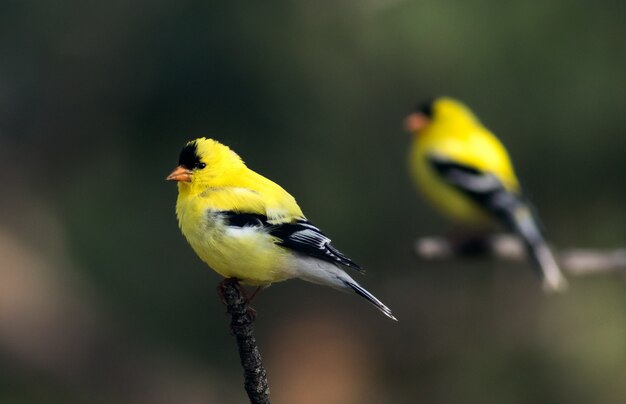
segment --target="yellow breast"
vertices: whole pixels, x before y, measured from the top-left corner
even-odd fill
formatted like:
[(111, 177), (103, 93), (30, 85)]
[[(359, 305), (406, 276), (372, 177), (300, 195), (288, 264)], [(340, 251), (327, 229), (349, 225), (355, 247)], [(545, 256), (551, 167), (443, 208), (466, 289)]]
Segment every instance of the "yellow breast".
[(413, 143), (410, 156), (410, 165), (411, 171), (421, 191), (437, 210), (454, 221), (474, 225), (485, 225), (490, 224), (492, 220), (486, 211), (457, 189), (443, 181), (440, 176), (429, 164), (428, 157), (434, 155), (482, 170), (496, 175), (508, 190), (517, 190), (519, 186), (506, 150), (494, 135), (480, 126), (450, 125), (433, 124), (417, 136)]
[(292, 277), (292, 271), (288, 264), (288, 256), (285, 250), (274, 243), (274, 238), (256, 227), (250, 227), (238, 228), (226, 226), (222, 217), (214, 207), (207, 207), (207, 201), (201, 196), (189, 199), (178, 197), (176, 209), (179, 225), (183, 234), (198, 256), (215, 271), (221, 275), (228, 278), (232, 277), (237, 278), (248, 284), (262, 285), (284, 280)]

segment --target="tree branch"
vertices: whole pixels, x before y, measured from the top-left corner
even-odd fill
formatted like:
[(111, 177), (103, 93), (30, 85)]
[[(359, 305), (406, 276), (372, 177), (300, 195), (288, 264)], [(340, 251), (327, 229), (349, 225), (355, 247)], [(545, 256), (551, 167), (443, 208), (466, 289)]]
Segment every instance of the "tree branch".
[[(611, 250), (599, 250), (576, 248), (554, 251), (558, 261), (564, 271), (572, 275), (586, 275), (615, 272), (621, 272), (626, 274), (626, 248)], [(416, 240), (414, 249), (419, 258), (433, 260), (441, 260), (459, 258), (466, 254), (453, 245), (448, 239), (441, 237), (424, 237)], [(482, 255), (513, 262), (525, 260), (525, 250), (522, 244), (516, 237), (508, 235), (495, 235), (486, 244)]]
[(269, 389), (266, 371), (262, 363), (262, 359), (257, 344), (256, 340), (253, 334), (254, 328), (253, 324), (256, 314), (249, 304), (244, 292), (237, 279), (229, 278), (220, 283), (218, 290), (221, 296), (231, 318), (231, 329), (236, 338), (237, 342), (242, 366), (244, 369), (244, 385), (251, 404), (269, 404)]

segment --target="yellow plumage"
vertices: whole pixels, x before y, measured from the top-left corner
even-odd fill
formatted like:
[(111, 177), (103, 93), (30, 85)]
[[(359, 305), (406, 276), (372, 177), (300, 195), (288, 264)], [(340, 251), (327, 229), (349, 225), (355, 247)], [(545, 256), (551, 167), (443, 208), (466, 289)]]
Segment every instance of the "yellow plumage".
[(496, 223), (500, 223), (520, 236), (542, 276), (546, 289), (557, 290), (565, 287), (566, 282), (544, 240), (532, 210), (523, 196), (507, 152), (502, 144), (475, 116), (464, 104), (450, 98), (442, 97), (422, 105), (419, 109), (407, 117), (406, 124), (414, 136), (410, 154), (410, 164), (411, 172), (421, 191), (437, 210), (457, 223), (478, 228), (489, 228)]
[(493, 219), (482, 208), (448, 184), (442, 181), (440, 176), (429, 166), (427, 156), (437, 155), (496, 175), (507, 189), (515, 192), (519, 192), (519, 185), (507, 152), (499, 140), (483, 126), (469, 109), (457, 101), (449, 98), (440, 98), (434, 102), (433, 108), (437, 116), (414, 137), (410, 157), (411, 172), (420, 189), (433, 206), (447, 216), (458, 222), (474, 225), (489, 225)]
[(192, 182), (178, 182), (179, 193), (176, 206), (176, 212), (181, 230), (200, 258), (221, 275), (227, 278), (236, 278), (251, 285), (265, 285), (292, 277), (286, 262), (285, 251), (276, 247), (272, 239), (251, 231), (247, 235), (244, 231), (239, 237), (231, 237), (226, 226), (220, 225), (218, 218), (211, 215), (211, 211), (234, 211), (264, 215), (274, 224), (291, 221), (299, 218), (304, 220), (304, 215), (293, 197), (277, 184), (247, 168), (239, 156), (228, 148), (213, 140), (203, 138), (195, 142), (197, 152), (206, 165), (204, 169), (195, 171)]
[(385, 315), (395, 319), (388, 308), (346, 274), (340, 266), (361, 269), (331, 245), (330, 240), (319, 229), (308, 222), (294, 198), (280, 186), (248, 168), (237, 154), (227, 147), (212, 139), (200, 138), (188, 143), (180, 154), (179, 165), (167, 179), (178, 182), (178, 196), (176, 206), (176, 213), (181, 231), (199, 257), (221, 276), (228, 278), (235, 278), (247, 284), (262, 286), (292, 278), (299, 278), (361, 295), (381, 310)]

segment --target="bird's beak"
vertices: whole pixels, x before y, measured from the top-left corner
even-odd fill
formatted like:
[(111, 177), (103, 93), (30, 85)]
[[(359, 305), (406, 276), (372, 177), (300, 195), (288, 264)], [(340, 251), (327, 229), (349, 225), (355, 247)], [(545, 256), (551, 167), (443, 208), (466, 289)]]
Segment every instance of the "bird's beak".
[(404, 122), (405, 130), (411, 133), (416, 133), (423, 129), (430, 121), (430, 118), (424, 114), (419, 112), (415, 112), (410, 114), (405, 118)]
[(192, 171), (182, 166), (178, 166), (169, 174), (166, 178), (167, 181), (172, 181), (181, 182), (179, 181), (187, 182), (191, 182), (191, 179)]

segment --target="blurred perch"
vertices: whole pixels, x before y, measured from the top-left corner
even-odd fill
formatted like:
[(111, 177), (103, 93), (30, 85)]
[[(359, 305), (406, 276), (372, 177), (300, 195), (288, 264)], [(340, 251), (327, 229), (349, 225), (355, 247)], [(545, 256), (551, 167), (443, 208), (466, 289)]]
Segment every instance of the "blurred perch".
[(253, 333), (254, 329), (253, 323), (256, 315), (253, 309), (249, 307), (249, 302), (237, 280), (232, 278), (228, 278), (221, 282), (218, 287), (218, 292), (222, 298), (227, 310), (231, 317), (231, 330), (236, 337), (242, 366), (244, 369), (244, 385), (251, 404), (269, 404), (269, 388), (267, 380), (266, 370), (263, 366), (261, 356)]
[[(600, 250), (576, 248), (555, 251), (560, 265), (565, 272), (571, 275), (586, 275), (619, 272), (626, 274), (626, 247), (612, 250)], [(424, 237), (416, 240), (414, 250), (418, 257), (429, 260), (441, 260), (459, 258), (466, 255), (452, 244), (449, 240), (443, 237)], [(508, 235), (498, 235), (493, 237), (486, 243), (483, 255), (506, 261), (516, 262), (527, 260), (523, 245), (516, 237)]]

